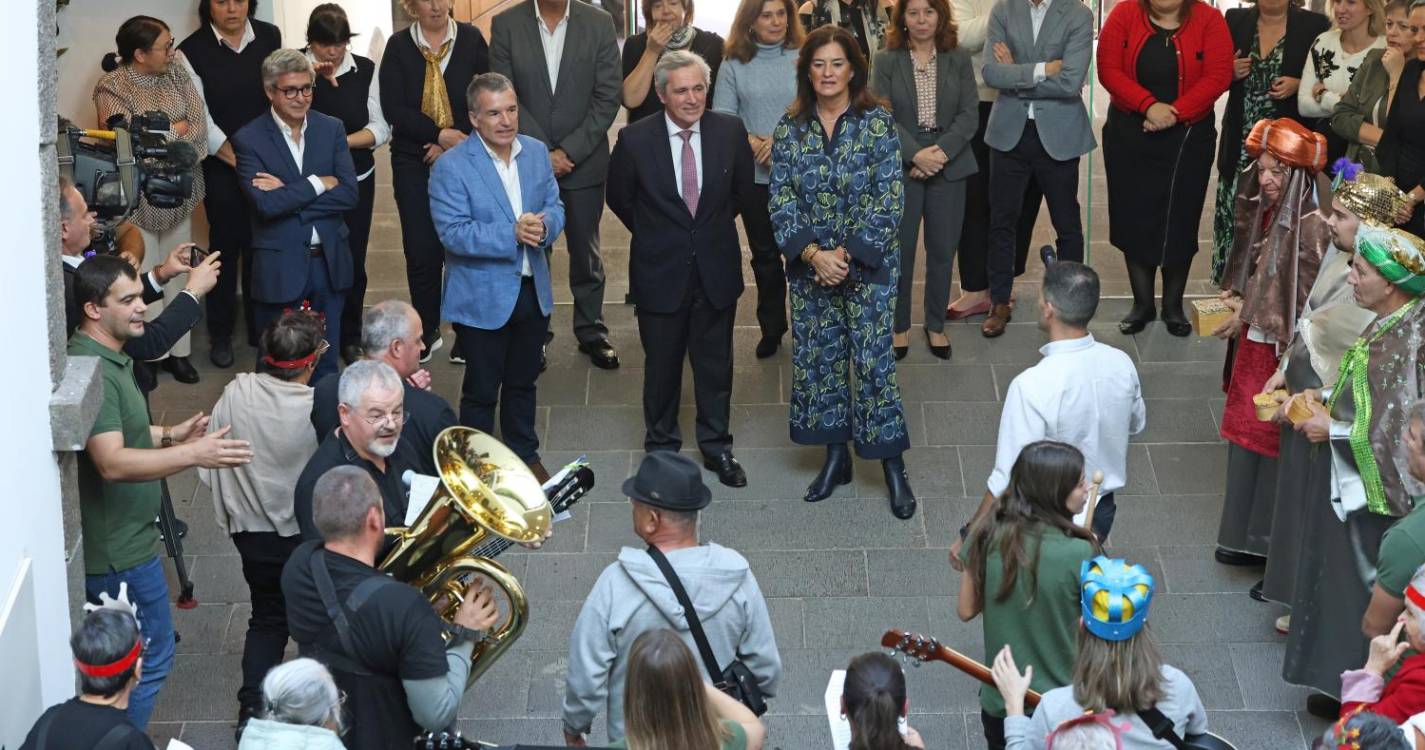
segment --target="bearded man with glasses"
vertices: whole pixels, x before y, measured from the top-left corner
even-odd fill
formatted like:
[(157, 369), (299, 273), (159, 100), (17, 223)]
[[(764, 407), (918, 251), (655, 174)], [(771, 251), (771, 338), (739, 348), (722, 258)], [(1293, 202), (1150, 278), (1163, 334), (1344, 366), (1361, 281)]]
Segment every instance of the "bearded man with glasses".
[(326, 339), (332, 347), (317, 364), (316, 379), (335, 371), (345, 296), (353, 281), (353, 262), (343, 215), (357, 205), (357, 179), (343, 121), (311, 110), (315, 81), (313, 63), (300, 51), (280, 48), (269, 55), (262, 64), (262, 80), (271, 109), (232, 135), (240, 184), (251, 204), (253, 265), (252, 297), (256, 305), (256, 326), (261, 330), (288, 309), (308, 306), (326, 319)]
[(349, 465), (364, 469), (374, 480), (381, 493), (387, 526), (404, 526), (407, 503), (406, 490), (401, 476), (409, 469), (416, 470), (416, 459), (400, 440), (406, 416), (404, 409), (404, 388), (401, 378), (388, 363), (377, 360), (361, 360), (347, 367), (340, 375), (338, 386), (338, 409), (339, 425), (334, 432), (325, 436), (316, 452), (307, 463), (294, 488), (294, 510), (303, 541), (323, 538), (313, 521), (313, 490), (318, 480), (331, 468)]

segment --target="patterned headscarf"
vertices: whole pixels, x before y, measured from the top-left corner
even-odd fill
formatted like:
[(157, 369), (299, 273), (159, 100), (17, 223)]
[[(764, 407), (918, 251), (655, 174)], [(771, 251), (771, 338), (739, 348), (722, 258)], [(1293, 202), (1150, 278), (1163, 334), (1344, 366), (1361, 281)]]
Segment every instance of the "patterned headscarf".
[(1415, 297), (1425, 296), (1425, 241), (1401, 229), (1362, 224), (1357, 233), (1357, 251), (1380, 272), (1387, 281)]

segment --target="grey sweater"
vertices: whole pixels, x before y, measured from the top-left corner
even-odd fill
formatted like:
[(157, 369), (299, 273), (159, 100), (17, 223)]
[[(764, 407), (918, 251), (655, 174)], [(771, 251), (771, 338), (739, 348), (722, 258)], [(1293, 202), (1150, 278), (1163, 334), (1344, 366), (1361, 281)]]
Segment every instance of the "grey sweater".
[[(1086, 711), (1074, 700), (1072, 685), (1045, 692), (1032, 717), (1012, 716), (1006, 718), (1004, 726), (1007, 750), (1044, 750), (1048, 734), (1066, 720), (1082, 715)], [(1182, 671), (1165, 664), (1162, 670), (1165, 698), (1156, 707), (1173, 722), (1175, 731), (1180, 738), (1186, 734), (1201, 734), (1207, 731), (1206, 712), (1195, 686)], [(1137, 715), (1127, 716), (1115, 716), (1114, 724), (1129, 720), (1132, 726), (1122, 737), (1122, 750), (1172, 750), (1172, 744), (1154, 738), (1151, 732)]]
[[(644, 549), (623, 548), (617, 561), (608, 566), (595, 583), (580, 612), (571, 635), (563, 718), (566, 730), (580, 734), (588, 732), (597, 713), (604, 708), (609, 742), (624, 738), (623, 692), (629, 652), (636, 637), (648, 630), (668, 627), (678, 632), (697, 658), (698, 650), (690, 634), (684, 611), (657, 566)], [(712, 543), (665, 553), (686, 589), (721, 668), (738, 658), (757, 676), (763, 694), (771, 698), (783, 671), (765, 601), (745, 558), (733, 550)]]
[[(727, 57), (719, 68), (714, 94), (713, 110), (740, 117), (749, 134), (764, 137), (770, 136), (777, 123), (796, 97), (797, 86), (795, 69), (798, 51), (778, 45), (758, 45), (757, 52), (749, 62), (744, 63)], [(760, 164), (756, 166), (755, 183), (764, 185), (769, 183), (769, 170)]]

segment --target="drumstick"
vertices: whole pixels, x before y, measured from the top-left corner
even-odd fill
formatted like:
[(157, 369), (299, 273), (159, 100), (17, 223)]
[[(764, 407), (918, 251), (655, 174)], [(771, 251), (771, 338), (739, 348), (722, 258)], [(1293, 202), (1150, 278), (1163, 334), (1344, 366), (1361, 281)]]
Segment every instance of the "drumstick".
[(1092, 476), (1092, 485), (1086, 508), (1086, 518), (1084, 523), (1084, 527), (1092, 532), (1092, 524), (1102, 482), (1104, 481), (1104, 476), (1102, 470), (1095, 470)]

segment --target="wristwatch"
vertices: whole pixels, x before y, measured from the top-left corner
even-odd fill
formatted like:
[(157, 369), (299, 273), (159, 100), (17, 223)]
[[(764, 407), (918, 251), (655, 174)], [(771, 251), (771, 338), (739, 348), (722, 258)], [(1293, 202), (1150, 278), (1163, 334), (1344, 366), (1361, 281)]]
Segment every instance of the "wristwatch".
[(167, 448), (172, 446), (174, 442), (172, 432), (172, 427), (165, 425), (163, 428), (161, 438), (161, 447)]

